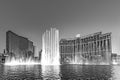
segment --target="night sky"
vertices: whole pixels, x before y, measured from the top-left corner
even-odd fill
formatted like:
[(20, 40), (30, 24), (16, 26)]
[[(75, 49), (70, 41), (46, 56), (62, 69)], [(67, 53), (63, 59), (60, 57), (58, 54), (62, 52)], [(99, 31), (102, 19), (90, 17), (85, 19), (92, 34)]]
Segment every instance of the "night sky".
[(6, 32), (7, 30), (11, 30), (16, 33), (20, 35), (28, 38), (33, 41), (36, 46), (38, 49), (39, 51), (42, 47), (42, 37), (43, 31), (44, 33), (47, 28), (48, 30), (52, 27), (59, 29), (60, 33), (60, 39), (63, 38), (74, 38), (78, 33), (82, 35), (86, 35), (92, 33), (101, 31), (104, 33), (108, 32), (112, 32), (112, 44), (113, 52), (119, 53), (120, 54), (120, 10), (120, 0), (0, 0), (0, 52), (3, 52), (4, 47), (5, 49), (6, 41)]

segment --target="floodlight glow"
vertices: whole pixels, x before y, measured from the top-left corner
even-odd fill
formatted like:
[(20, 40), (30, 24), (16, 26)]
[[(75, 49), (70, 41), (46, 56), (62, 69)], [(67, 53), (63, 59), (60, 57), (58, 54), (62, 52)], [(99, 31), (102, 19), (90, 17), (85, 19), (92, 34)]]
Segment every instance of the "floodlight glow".
[(25, 60), (20, 59), (16, 59), (12, 58), (11, 60), (7, 60), (5, 63), (5, 65), (13, 66), (16, 65), (39, 65), (41, 63), (39, 62), (35, 62), (34, 60), (28, 59), (24, 61)]
[(114, 65), (118, 65), (118, 61), (117, 63), (114, 59), (112, 63)]

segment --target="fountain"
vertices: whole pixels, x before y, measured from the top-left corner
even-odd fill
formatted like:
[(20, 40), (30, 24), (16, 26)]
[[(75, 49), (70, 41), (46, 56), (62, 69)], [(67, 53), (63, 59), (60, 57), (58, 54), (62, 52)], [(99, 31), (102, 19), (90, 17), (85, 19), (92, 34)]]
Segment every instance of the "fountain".
[(6, 59), (5, 64), (6, 65), (12, 66), (21, 65), (40, 65), (40, 62), (35, 61), (31, 58), (29, 58), (25, 60), (21, 59), (23, 58), (19, 59), (15, 59), (14, 57), (11, 59)]
[(42, 38), (42, 49), (43, 49), (42, 53), (41, 64), (44, 65), (59, 65), (60, 64), (59, 59), (59, 55), (60, 57), (59, 52), (59, 31), (57, 29), (53, 28), (52, 27), (50, 31), (47, 30), (43, 35)]
[(30, 58), (29, 58), (25, 60), (21, 58), (20, 59), (16, 59), (13, 57), (10, 59), (6, 59), (5, 64), (6, 65), (40, 65), (38, 64), (45, 65), (59, 65), (60, 63), (59, 58), (60, 60), (59, 47), (59, 31), (57, 29), (53, 28), (52, 27), (50, 31), (47, 30), (43, 35), (42, 38), (42, 51), (41, 58), (41, 62), (37, 61), (37, 63), (34, 59)]

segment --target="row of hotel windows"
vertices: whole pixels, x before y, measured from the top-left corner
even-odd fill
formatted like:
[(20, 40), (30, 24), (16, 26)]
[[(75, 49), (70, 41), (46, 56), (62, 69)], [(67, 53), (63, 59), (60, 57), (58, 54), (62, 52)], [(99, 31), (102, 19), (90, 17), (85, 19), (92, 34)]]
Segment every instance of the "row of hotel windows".
[(83, 51), (81, 52), (94, 51), (101, 50), (106, 51), (106, 50), (110, 51), (111, 50), (111, 46), (110, 42), (111, 44), (110, 39), (107, 39), (105, 40), (98, 41), (100, 40), (96, 41), (92, 42), (94, 41), (91, 42), (79, 44), (78, 43), (73, 45), (65, 45), (67, 44), (63, 45), (65, 44), (59, 45), (61, 46), (60, 49), (61, 47), (60, 52), (63, 53), (69, 53), (78, 52)]

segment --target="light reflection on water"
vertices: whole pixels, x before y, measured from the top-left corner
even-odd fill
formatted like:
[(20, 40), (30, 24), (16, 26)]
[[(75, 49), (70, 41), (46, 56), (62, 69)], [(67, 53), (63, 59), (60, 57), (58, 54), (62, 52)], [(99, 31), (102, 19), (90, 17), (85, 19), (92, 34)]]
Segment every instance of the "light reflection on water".
[(62, 66), (64, 70), (65, 68), (65, 71), (61, 71), (62, 75), (64, 75), (63, 79), (64, 78), (66, 80), (70, 79), (74, 79), (78, 80), (80, 79), (87, 80), (85, 79), (90, 80), (92, 80), (90, 79), (95, 80), (106, 80), (111, 79), (111, 66), (106, 66), (108, 65), (102, 66), (103, 65), (96, 66), (98, 65), (91, 65), (87, 66), (83, 65), (85, 66), (75, 65), (70, 65), (72, 66), (66, 65), (68, 66)]
[(41, 66), (42, 68), (42, 77), (45, 79), (56, 79), (54, 80), (59, 79), (60, 80), (60, 66), (58, 65), (59, 66), (56, 65), (54, 66)]
[(114, 66), (112, 71), (113, 75), (112, 76), (114, 80), (120, 80), (120, 66)]
[(29, 80), (36, 80), (34, 79), (43, 80), (47, 80), (45, 79), (54, 80), (68, 80), (72, 79), (77, 80), (86, 80), (84, 79), (92, 80), (90, 79), (95, 80), (120, 80), (120, 66), (110, 66), (106, 65), (102, 66), (103, 65), (97, 66), (97, 65), (95, 66), (91, 65), (87, 66), (83, 65), (84, 66), (78, 65), (70, 65), (48, 66), (35, 65), (25, 66), (26, 65), (18, 66), (10, 66), (0, 65), (0, 80), (15, 79), (13, 80), (17, 79), (24, 80), (24, 79)]

